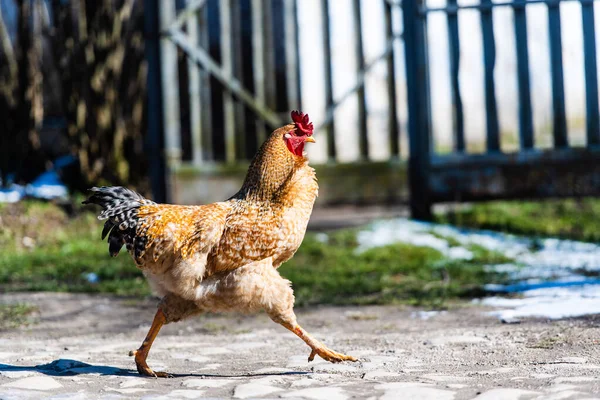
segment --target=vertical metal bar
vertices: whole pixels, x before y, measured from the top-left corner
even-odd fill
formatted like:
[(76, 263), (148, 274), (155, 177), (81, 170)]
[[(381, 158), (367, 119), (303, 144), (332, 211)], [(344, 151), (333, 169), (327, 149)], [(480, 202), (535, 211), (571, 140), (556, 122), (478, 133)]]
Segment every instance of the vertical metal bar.
[[(233, 74), (240, 82), (244, 83), (244, 67), (243, 62), (242, 49), (241, 12), (241, 3), (239, 0), (231, 1), (231, 42), (232, 46), (229, 50), (231, 54), (233, 70)], [(245, 109), (244, 104), (236, 100), (234, 103), (234, 126), (235, 138), (236, 160), (246, 159), (246, 133), (244, 128), (245, 124)]]
[[(361, 159), (368, 160), (369, 156), (369, 149), (367, 123), (367, 111), (365, 93), (365, 85), (361, 85), (357, 90), (358, 112), (359, 146), (359, 152)], [(357, 62), (357, 76), (364, 74), (364, 67), (365, 65), (362, 38), (361, 0), (353, 0), (353, 9), (354, 29), (355, 55)]]
[[(222, 0), (220, 3), (220, 33), (221, 55), (221, 63), (224, 74), (229, 77), (233, 76), (233, 63), (232, 50), (233, 46), (232, 29), (232, 13), (231, 0)], [(230, 92), (225, 90), (223, 94), (224, 120), (225, 150), (225, 160), (229, 163), (234, 163), (236, 159), (235, 110), (233, 97)]]
[[(213, 129), (212, 122), (212, 107), (211, 84), (211, 77), (209, 72), (201, 69), (200, 74), (201, 102), (201, 131), (202, 135), (201, 142), (203, 144), (202, 151), (202, 159), (207, 160), (214, 161), (213, 143), (212, 136)], [(208, 12), (206, 4), (198, 11), (199, 35), (200, 45), (208, 51), (209, 45)]]
[[(178, 82), (178, 62), (176, 45), (167, 37), (163, 36), (160, 42), (161, 46), (162, 76), (162, 86), (164, 101), (164, 119), (165, 141), (167, 164), (169, 167), (178, 166), (181, 161), (181, 128), (178, 84), (172, 82)], [(160, 1), (160, 23), (161, 31), (166, 31), (175, 18), (175, 2), (164, 2)]]
[(297, 81), (299, 66), (297, 43), (298, 43), (296, 19), (295, 11), (296, 7), (295, 0), (284, 0), (284, 7), (283, 12), (284, 18), (285, 42), (285, 47), (287, 91), (287, 98), (288, 108), (293, 109), (299, 109), (299, 86)]
[[(186, 52), (178, 46), (177, 51), (178, 79), (172, 83), (178, 84), (179, 100), (180, 130), (181, 150), (181, 162), (192, 162), (193, 156), (193, 151), (191, 130), (190, 95), (189, 97), (190, 89), (188, 70), (189, 71)], [(185, 12), (186, 0), (176, 0), (176, 17), (174, 21), (170, 26), (174, 24), (182, 13)], [(182, 21), (183, 25), (185, 25), (185, 21)], [(107, 0), (105, 4), (109, 3)]]
[(516, 47), (519, 100), (519, 128), (520, 148), (527, 149), (533, 148), (534, 143), (533, 120), (532, 104), (530, 94), (530, 78), (529, 67), (528, 46), (527, 23), (525, 5), (525, 0), (514, 0), (514, 27)]
[[(331, 60), (331, 44), (329, 18), (329, 0), (321, 0), (321, 9), (322, 29), (324, 58), (324, 73), (325, 95), (327, 113), (332, 112), (333, 100), (332, 71)], [(333, 118), (327, 128), (327, 143), (328, 147), (327, 152), (329, 161), (332, 162), (336, 160), (337, 156), (335, 136), (335, 123)]]
[(299, 30), (298, 9), (298, 5), (296, 0), (290, 0), (293, 4), (293, 20), (295, 35), (295, 42), (292, 47), (295, 49), (296, 69), (295, 67), (296, 80), (295, 78), (296, 86), (296, 91), (297, 95), (296, 104), (298, 109), (301, 110), (302, 108), (301, 76), (300, 63), (300, 49)]
[[(207, 79), (210, 83), (210, 91), (207, 95), (210, 99), (211, 108), (210, 113), (211, 131), (210, 129), (213, 157), (214, 161), (224, 162), (226, 159), (226, 153), (224, 105), (224, 92), (222, 82), (207, 68), (203, 68), (203, 71), (207, 72)], [(204, 6), (206, 19), (206, 46), (205, 48), (211, 58), (220, 64), (222, 59), (221, 38), (221, 1), (217, 0), (208, 0)]]
[(454, 133), (454, 150), (458, 152), (464, 152), (465, 148), (464, 129), (464, 120), (462, 99), (460, 91), (459, 71), (460, 65), (460, 43), (458, 23), (458, 17), (457, 0), (448, 0), (448, 6), (451, 10), (447, 13), (449, 46), (451, 86), (452, 94), (453, 117)]
[[(188, 77), (190, 104), (190, 120), (192, 151), (192, 162), (196, 165), (202, 164), (202, 136), (201, 113), (200, 78), (200, 73), (198, 65), (194, 61), (188, 57), (187, 59), (188, 67)], [(187, 33), (190, 38), (191, 44), (195, 47), (199, 47), (200, 43), (198, 31), (198, 17), (194, 15), (187, 20), (186, 25)]]
[(271, 0), (266, 0), (262, 3), (264, 4), (262, 28), (263, 34), (264, 51), (262, 55), (265, 72), (265, 77), (263, 82), (265, 94), (265, 105), (272, 110), (276, 110), (277, 102), (276, 70), (275, 65), (275, 56), (276, 52), (274, 35), (273, 30), (274, 19), (273, 16), (273, 5)]
[(596, 51), (595, 31), (594, 22), (594, 7), (593, 0), (581, 0), (584, 47), (586, 95), (586, 117), (587, 145), (596, 145), (600, 144), (600, 124), (599, 118), (598, 85)]
[(496, 51), (494, 34), (493, 29), (493, 23), (492, 4), (491, 0), (481, 0), (482, 9), (481, 10), (481, 19), (483, 43), (485, 74), (485, 90), (486, 112), (487, 142), (487, 151), (500, 151), (499, 126), (497, 112), (497, 107), (495, 93), (495, 87), (494, 72), (496, 56)]
[[(271, 25), (273, 45), (273, 57), (274, 79), (276, 101), (272, 109), (276, 111), (281, 111), (287, 116), (289, 107), (288, 102), (287, 88), (288, 84), (287, 76), (290, 71), (286, 70), (287, 63), (286, 38), (285, 26), (286, 22), (284, 13), (285, 9), (284, 0), (270, 0), (272, 15), (271, 17), (273, 22)], [(290, 25), (293, 23), (290, 20)]]
[[(255, 97), (258, 102), (263, 105), (265, 104), (265, 66), (264, 61), (265, 47), (263, 30), (264, 14), (264, 4), (263, 0), (252, 0), (251, 6), (252, 8), (252, 30), (253, 62)], [(256, 123), (257, 127), (257, 143), (259, 147), (266, 140), (266, 131), (264, 121), (258, 119)]]
[(159, 24), (159, 0), (144, 0), (144, 25), (145, 35), (144, 50), (148, 67), (147, 76), (147, 126), (148, 130), (146, 139), (144, 142), (147, 153), (152, 155), (149, 159), (149, 174), (153, 197), (154, 201), (163, 203), (167, 201), (166, 177), (165, 162), (163, 152), (163, 110), (161, 84), (161, 62)]
[(429, 184), (430, 154), (430, 128), (431, 124), (427, 64), (426, 31), (426, 15), (421, 15), (420, 10), (424, 0), (404, 0), (402, 3), (403, 13), (407, 88), (408, 96), (408, 111), (409, 143), (410, 147), (409, 166), (410, 205), (412, 218), (423, 220), (431, 220), (432, 218)]
[(400, 151), (399, 138), (400, 134), (397, 111), (396, 85), (394, 57), (394, 36), (392, 12), (392, 6), (388, 1), (383, 0), (384, 10), (385, 30), (386, 40), (389, 44), (390, 48), (390, 52), (386, 58), (387, 78), (388, 115), (388, 133), (390, 150), (390, 154), (393, 159), (398, 159), (400, 156)]
[(560, 14), (560, 0), (552, 0), (548, 2), (549, 37), (550, 43), (552, 88), (554, 133), (554, 147), (568, 147), (565, 107), (564, 82), (563, 72), (562, 53), (561, 23)]
[(33, 27), (32, 38), (32, 45), (30, 56), (34, 58), (32, 60), (33, 66), (33, 70), (38, 71), (31, 76), (30, 88), (31, 100), (31, 113), (33, 129), (39, 132), (44, 115), (43, 94), (43, 81), (44, 77), (41, 71), (44, 50), (42, 34), (43, 16), (42, 8), (44, 4), (41, 0), (34, 0), (31, 5), (32, 9), (32, 22)]

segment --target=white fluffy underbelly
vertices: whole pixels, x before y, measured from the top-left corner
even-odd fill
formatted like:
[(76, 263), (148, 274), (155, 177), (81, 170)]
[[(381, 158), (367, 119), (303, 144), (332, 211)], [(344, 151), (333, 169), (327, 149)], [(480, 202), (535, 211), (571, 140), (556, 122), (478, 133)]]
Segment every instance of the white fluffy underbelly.
[(174, 282), (172, 276), (163, 276), (146, 273), (146, 277), (157, 294), (163, 296), (169, 293), (174, 293), (183, 298), (194, 301), (200, 309), (213, 312), (238, 312), (245, 313), (254, 312), (264, 309), (270, 309), (287, 297), (291, 296), (290, 282), (282, 278), (272, 264), (271, 257), (267, 259), (251, 263), (231, 271), (219, 273), (201, 281), (195, 280), (192, 287), (191, 282), (183, 283), (182, 281)]

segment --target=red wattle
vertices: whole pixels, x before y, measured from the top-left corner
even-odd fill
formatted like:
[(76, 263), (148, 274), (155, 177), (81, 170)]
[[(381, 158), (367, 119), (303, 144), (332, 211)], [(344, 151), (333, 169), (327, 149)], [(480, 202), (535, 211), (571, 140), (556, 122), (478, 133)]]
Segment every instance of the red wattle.
[(286, 139), (286, 144), (288, 148), (291, 152), (297, 156), (301, 156), (303, 155), (305, 140), (306, 139), (302, 136), (292, 136)]

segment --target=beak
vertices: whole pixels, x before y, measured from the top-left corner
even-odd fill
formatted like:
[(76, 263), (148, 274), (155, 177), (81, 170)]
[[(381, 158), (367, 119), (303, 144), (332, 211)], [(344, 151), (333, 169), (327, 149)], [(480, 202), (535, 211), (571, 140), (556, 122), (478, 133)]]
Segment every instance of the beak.
[(311, 136), (308, 136), (305, 138), (305, 142), (314, 143), (316, 143), (315, 139)]

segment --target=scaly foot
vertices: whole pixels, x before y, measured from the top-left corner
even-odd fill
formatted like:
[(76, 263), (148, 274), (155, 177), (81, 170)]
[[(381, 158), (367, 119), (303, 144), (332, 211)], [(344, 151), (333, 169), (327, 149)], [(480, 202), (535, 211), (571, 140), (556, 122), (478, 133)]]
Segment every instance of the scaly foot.
[(345, 361), (351, 361), (355, 362), (359, 360), (352, 356), (341, 354), (329, 349), (323, 346), (313, 348), (309, 357), (308, 360), (310, 362), (314, 360), (315, 355), (318, 355), (325, 360), (334, 363)]
[(130, 351), (129, 356), (135, 356), (135, 360), (137, 369), (140, 375), (144, 376), (160, 378), (171, 378), (174, 376), (164, 371), (158, 371), (156, 372), (149, 368), (146, 362), (146, 354), (145, 354), (137, 350), (135, 351)]

